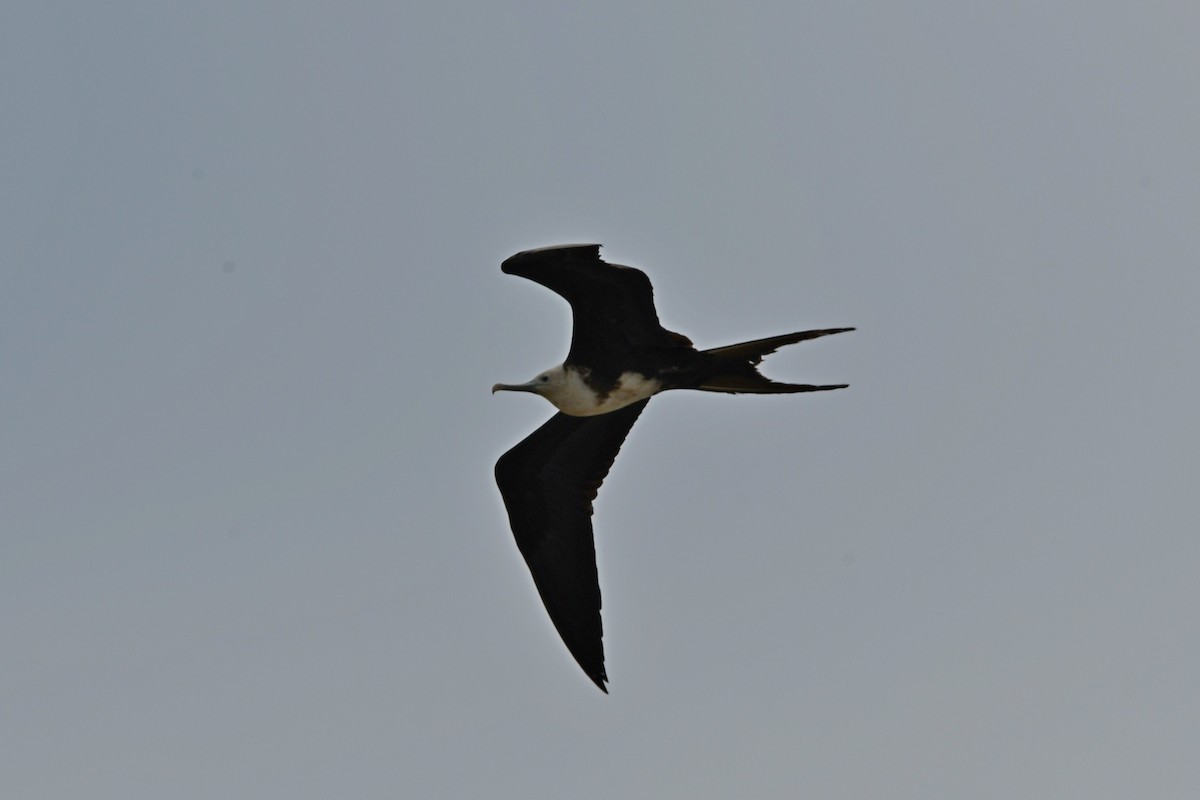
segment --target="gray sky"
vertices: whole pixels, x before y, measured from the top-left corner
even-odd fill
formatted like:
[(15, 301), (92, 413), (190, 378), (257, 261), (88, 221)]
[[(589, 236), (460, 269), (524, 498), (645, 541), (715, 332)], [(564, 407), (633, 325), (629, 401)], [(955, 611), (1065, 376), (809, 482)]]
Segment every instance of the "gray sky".
[[(1200, 17), (1193, 2), (1014, 3), (701, 4), (411, 3), (9, 4), (1, 25), (0, 277), (0, 638), (0, 765), (6, 796), (25, 798), (632, 797), (1185, 798), (1200, 792), (1200, 538), (1197, 323), (1200, 294)], [(663, 322), (707, 347), (812, 327), (856, 325), (859, 332), (790, 348), (766, 362), (780, 380), (852, 383), (842, 393), (768, 398), (676, 393), (654, 400), (629, 438), (596, 506), (611, 697), (597, 692), (557, 640), (512, 540), (491, 472), (495, 459), (552, 413), (544, 400), (488, 394), (492, 382), (525, 380), (563, 358), (570, 332), (567, 305), (540, 287), (499, 273), (499, 261), (521, 248), (573, 241), (602, 241), (606, 257), (650, 273)]]

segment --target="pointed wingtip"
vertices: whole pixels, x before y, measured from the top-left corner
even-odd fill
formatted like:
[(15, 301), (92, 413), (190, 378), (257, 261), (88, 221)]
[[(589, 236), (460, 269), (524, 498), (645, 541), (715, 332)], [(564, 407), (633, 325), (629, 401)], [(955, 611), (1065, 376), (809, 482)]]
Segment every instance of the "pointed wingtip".
[(607, 695), (608, 689), (607, 684), (609, 680), (602, 661), (594, 671), (585, 667), (584, 671), (588, 678), (603, 692)]
[(524, 250), (517, 253), (504, 260), (501, 265), (502, 272), (509, 274), (522, 274), (519, 270), (522, 264), (528, 264), (532, 262), (555, 261), (569, 260), (574, 257), (582, 257), (599, 260), (599, 251), (602, 245), (598, 243), (577, 243), (553, 245)]

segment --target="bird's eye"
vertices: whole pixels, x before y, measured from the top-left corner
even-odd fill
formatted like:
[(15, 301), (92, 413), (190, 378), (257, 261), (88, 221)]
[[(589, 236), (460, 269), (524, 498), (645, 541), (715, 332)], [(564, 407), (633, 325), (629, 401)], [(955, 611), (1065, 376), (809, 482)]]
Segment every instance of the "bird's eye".
[(542, 375), (541, 377), (540, 375), (540, 381), (544, 383), (548, 382), (550, 376), (546, 375)]

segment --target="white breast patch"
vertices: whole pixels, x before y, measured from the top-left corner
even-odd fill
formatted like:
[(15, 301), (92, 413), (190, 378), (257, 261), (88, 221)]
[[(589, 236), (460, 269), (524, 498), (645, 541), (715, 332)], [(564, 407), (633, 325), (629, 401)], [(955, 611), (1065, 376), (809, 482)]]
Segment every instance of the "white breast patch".
[(597, 395), (585, 382), (580, 374), (573, 369), (567, 369), (564, 384), (554, 397), (547, 397), (564, 413), (574, 416), (593, 416), (611, 412), (654, 395), (662, 388), (661, 381), (632, 372), (622, 373), (615, 387), (602, 401)]

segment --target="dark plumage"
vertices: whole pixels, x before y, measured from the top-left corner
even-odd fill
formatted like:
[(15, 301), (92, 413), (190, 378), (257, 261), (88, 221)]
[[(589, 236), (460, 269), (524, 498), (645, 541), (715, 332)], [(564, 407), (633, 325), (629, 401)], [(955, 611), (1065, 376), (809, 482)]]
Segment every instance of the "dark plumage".
[(500, 458), (495, 467), (496, 480), (507, 507), (511, 528), (553, 624), (579, 665), (602, 690), (607, 691), (602, 642), (601, 602), (591, 523), (592, 503), (631, 427), (648, 403), (648, 398), (610, 413), (591, 417), (573, 417), (560, 412)]
[(592, 503), (626, 436), (654, 393), (683, 388), (734, 393), (791, 393), (841, 389), (847, 385), (784, 384), (768, 380), (756, 369), (763, 357), (788, 344), (854, 329), (836, 328), (805, 331), (697, 352), (688, 338), (660, 326), (649, 279), (641, 270), (603, 262), (596, 244), (546, 247), (516, 254), (502, 263), (503, 272), (528, 278), (562, 295), (571, 305), (574, 323), (570, 350), (564, 363), (521, 385), (497, 384), (492, 390), (526, 391), (543, 395), (561, 411), (499, 459), (494, 470), (516, 540), (551, 619), (570, 652), (595, 684), (606, 692), (599, 590), (591, 521)]

